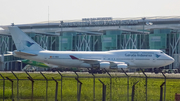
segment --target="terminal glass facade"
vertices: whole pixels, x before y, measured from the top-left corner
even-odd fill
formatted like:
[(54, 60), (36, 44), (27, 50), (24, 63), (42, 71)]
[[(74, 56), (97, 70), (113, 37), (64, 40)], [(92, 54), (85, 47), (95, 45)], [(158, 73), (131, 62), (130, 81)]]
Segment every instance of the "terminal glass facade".
[[(28, 25), (16, 25), (18, 26), (33, 39), (45, 49), (51, 50), (62, 51), (104, 51), (122, 49), (158, 49), (162, 50), (166, 53), (175, 58), (175, 63), (167, 68), (176, 68), (180, 67), (179, 63), (180, 57), (180, 26), (178, 22), (180, 21), (180, 17), (174, 18), (169, 17), (165, 18), (150, 17), (142, 20), (142, 18), (126, 19), (100, 19), (96, 19), (90, 20), (92, 19), (86, 19), (82, 21), (61, 21), (55, 22), (48, 24), (48, 26), (44, 23)], [(7, 51), (12, 51), (16, 49), (12, 39), (10, 35), (0, 35), (0, 53), (3, 54), (7, 53)], [(4, 62), (8, 62), (5, 60), (11, 60), (13, 61), (18, 59), (6, 57)], [(89, 34), (89, 32), (97, 32), (103, 34)], [(0, 32), (1, 34), (4, 32)], [(149, 32), (148, 34), (145, 32)]]

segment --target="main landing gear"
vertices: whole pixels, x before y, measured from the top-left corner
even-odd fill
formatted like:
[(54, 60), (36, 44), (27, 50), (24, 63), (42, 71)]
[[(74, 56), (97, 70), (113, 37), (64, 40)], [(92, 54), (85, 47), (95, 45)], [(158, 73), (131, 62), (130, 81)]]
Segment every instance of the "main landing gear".
[(88, 68), (88, 72), (92, 74), (92, 73), (95, 74), (100, 74), (104, 73), (104, 71), (100, 69), (94, 68)]

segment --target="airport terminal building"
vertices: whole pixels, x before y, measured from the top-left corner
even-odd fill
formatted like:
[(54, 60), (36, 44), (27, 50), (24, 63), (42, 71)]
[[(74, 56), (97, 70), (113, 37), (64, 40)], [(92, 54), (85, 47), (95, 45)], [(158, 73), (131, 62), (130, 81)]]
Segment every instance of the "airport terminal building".
[[(23, 24), (15, 25), (19, 27), (22, 31), (26, 33), (39, 44), (45, 49), (51, 50), (66, 51), (104, 51), (122, 49), (158, 49), (162, 50), (166, 53), (175, 58), (175, 62), (172, 65), (165, 67), (171, 69), (176, 68), (180, 68), (180, 63), (179, 65), (180, 59), (180, 16), (173, 16), (169, 17), (150, 17), (128, 18), (114, 18), (110, 17), (94, 18), (83, 18), (79, 20), (54, 21), (50, 21), (30, 24)], [(9, 26), (1, 26), (5, 29), (0, 31), (0, 70), (20, 70), (25, 66), (20, 61), (19, 62), (20, 58), (12, 57), (14, 56), (8, 54), (8, 51), (12, 51), (16, 49), (12, 39), (7, 28)]]

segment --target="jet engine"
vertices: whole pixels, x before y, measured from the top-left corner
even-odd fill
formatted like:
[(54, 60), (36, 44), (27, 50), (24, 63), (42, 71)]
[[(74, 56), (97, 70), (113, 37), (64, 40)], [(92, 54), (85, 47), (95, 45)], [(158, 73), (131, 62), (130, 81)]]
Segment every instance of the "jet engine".
[(110, 68), (110, 63), (108, 62), (100, 62), (100, 68), (103, 69), (103, 68), (108, 69)]
[(123, 68), (127, 68), (129, 66), (126, 64), (117, 64), (117, 68), (119, 69)]

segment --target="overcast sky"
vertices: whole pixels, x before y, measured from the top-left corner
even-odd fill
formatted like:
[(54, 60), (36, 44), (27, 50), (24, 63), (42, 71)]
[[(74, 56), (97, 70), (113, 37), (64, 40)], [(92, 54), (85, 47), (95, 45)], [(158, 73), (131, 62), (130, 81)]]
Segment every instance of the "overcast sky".
[(180, 16), (180, 0), (0, 0), (0, 26), (3, 25), (10, 25), (11, 23), (20, 24), (33, 23), (37, 22), (48, 21), (48, 7), (49, 9), (49, 19), (50, 21), (59, 20), (73, 20), (85, 18), (107, 17), (117, 18), (136, 17), (143, 17), (164, 16)]

